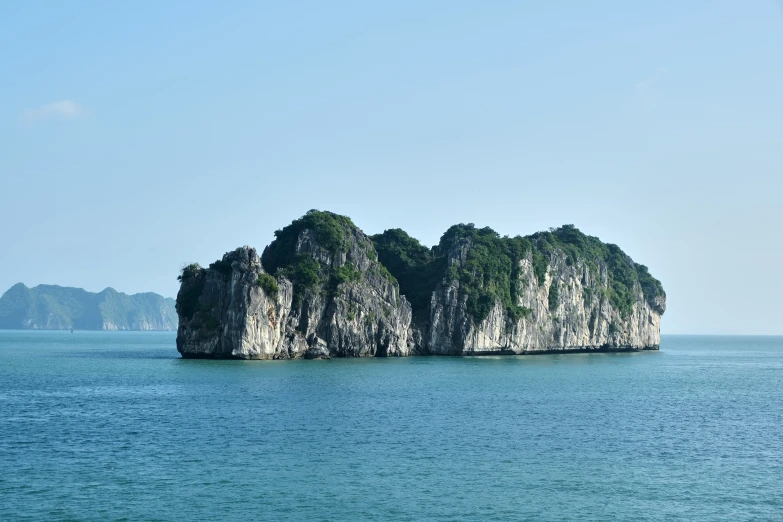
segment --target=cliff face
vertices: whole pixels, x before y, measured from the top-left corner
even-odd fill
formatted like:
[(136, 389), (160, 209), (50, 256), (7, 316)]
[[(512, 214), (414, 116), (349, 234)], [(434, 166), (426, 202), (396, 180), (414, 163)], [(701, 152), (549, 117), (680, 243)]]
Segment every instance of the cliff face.
[(182, 276), (182, 285), (177, 300), (180, 322), (177, 339), (178, 350), (186, 357), (226, 357), (252, 359), (325, 358), (335, 356), (400, 356), (409, 354), (408, 339), (411, 309), (394, 280), (376, 260), (372, 241), (352, 224), (338, 222), (339, 248), (324, 244), (316, 230), (308, 228), (287, 231), (286, 235), (268, 247), (264, 254), (267, 263), (277, 268), (277, 278), (273, 279), (265, 271), (255, 250), (246, 246), (226, 254), (221, 261), (206, 269), (194, 268)]
[(20, 282), (7, 291), (0, 299), (0, 329), (40, 329), (57, 330), (72, 328), (82, 330), (176, 330), (177, 318), (173, 300), (153, 293), (145, 293), (129, 295), (107, 288), (98, 293), (91, 293), (79, 288), (63, 287), (55, 285), (39, 285), (30, 289)]
[(245, 246), (223, 256), (221, 268), (195, 269), (183, 275), (176, 306), (179, 317), (177, 348), (183, 355), (191, 357), (207, 357), (270, 358), (276, 354), (285, 330), (283, 326), (290, 310), (291, 300), (291, 283), (282, 280), (275, 295), (269, 295), (258, 285), (258, 278), (263, 272), (258, 255), (254, 249)]
[[(466, 304), (467, 296), (460, 294), (460, 282), (456, 280), (443, 281), (436, 289), (432, 298), (430, 321), (422, 335), (424, 340), (423, 352), (435, 354), (463, 355), (499, 353), (514, 353), (518, 354), (555, 351), (622, 350), (658, 349), (660, 342), (660, 318), (665, 309), (665, 296), (658, 296), (647, 301), (638, 282), (632, 287), (633, 303), (630, 311), (625, 313), (616, 308), (606, 296), (609, 285), (609, 270), (605, 263), (598, 263), (594, 268), (581, 260), (570, 266), (563, 251), (555, 250), (547, 261), (544, 280), (540, 283), (535, 275), (531, 252), (519, 261), (519, 304), (530, 312), (526, 316), (515, 320), (510, 318), (499, 301), (493, 302), (485, 319), (478, 321), (468, 312)], [(448, 266), (464, 264), (469, 244), (454, 249), (448, 256)]]
[(463, 224), (450, 228), (436, 248), (428, 249), (397, 229), (369, 238), (344, 217), (324, 212), (312, 211), (276, 234), (276, 239), (260, 256), (248, 246), (229, 253), (206, 269), (193, 264), (183, 269), (177, 303), (179, 318), (177, 348), (184, 357), (272, 359), (367, 356), (516, 354), (556, 351), (657, 349), (660, 342), (660, 318), (665, 309), (665, 295), (658, 282), (614, 245), (607, 245), (569, 226), (523, 238), (501, 238), (493, 231)]

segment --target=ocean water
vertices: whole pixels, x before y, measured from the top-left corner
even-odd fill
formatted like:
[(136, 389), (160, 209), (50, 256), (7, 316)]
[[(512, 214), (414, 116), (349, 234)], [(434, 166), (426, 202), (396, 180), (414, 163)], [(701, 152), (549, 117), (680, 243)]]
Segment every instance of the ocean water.
[(212, 361), (180, 359), (174, 347), (174, 333), (67, 332), (0, 332), (0, 520), (471, 520), (783, 520), (783, 337), (663, 337), (661, 352), (484, 357), (476, 358), (428, 357), (315, 361)]

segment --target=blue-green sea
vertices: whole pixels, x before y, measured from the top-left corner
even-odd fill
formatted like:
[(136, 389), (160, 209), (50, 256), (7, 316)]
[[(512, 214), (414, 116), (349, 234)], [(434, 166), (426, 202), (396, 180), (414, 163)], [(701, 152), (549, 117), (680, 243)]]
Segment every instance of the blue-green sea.
[(215, 361), (179, 359), (173, 333), (65, 332), (0, 332), (0, 520), (408, 520), (783, 520), (783, 337), (664, 336), (660, 352), (452, 358), (432, 357), (314, 361)]

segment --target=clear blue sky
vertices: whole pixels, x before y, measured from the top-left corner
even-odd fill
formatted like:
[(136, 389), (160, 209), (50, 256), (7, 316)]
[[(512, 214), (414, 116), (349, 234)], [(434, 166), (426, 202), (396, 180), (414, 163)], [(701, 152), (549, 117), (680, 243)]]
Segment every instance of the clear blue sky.
[(514, 236), (568, 223), (621, 247), (663, 282), (670, 306), (662, 322), (664, 333), (783, 333), (783, 9), (778, 1), (576, 2), (194, 2), (0, 2), (0, 292), (20, 281), (26, 284), (55, 283), (97, 291), (109, 285), (125, 292), (153, 291), (174, 297), (178, 270), (185, 261), (211, 262), (228, 250), (247, 243), (262, 250), (276, 230), (313, 207), (347, 214), (369, 234), (399, 226), (431, 246), (451, 224), (470, 221)]

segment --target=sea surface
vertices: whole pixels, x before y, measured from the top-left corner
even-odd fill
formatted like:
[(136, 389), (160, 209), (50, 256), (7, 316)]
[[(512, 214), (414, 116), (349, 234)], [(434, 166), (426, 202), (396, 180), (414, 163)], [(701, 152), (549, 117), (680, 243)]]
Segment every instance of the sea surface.
[(783, 337), (664, 336), (660, 352), (481, 357), (425, 357), (315, 361), (213, 361), (180, 359), (171, 333), (0, 331), (0, 520), (337, 520), (783, 520)]

